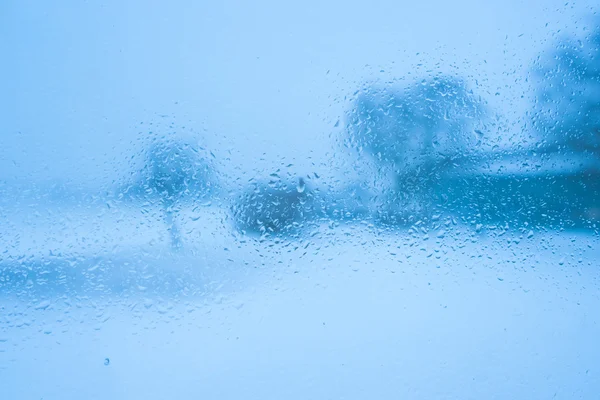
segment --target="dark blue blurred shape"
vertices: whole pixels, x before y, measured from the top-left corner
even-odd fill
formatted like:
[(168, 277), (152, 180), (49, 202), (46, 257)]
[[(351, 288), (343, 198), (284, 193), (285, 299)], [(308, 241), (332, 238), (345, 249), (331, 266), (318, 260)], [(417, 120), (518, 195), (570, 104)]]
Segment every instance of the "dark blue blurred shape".
[(382, 166), (392, 168), (398, 176), (407, 176), (417, 174), (425, 175), (442, 168), (448, 160), (465, 156), (477, 139), (473, 130), (474, 124), (480, 120), (484, 114), (484, 109), (479, 98), (469, 89), (463, 80), (457, 77), (443, 75), (421, 81), (407, 87), (374, 88), (361, 92), (356, 101), (356, 105), (349, 115), (350, 141), (353, 146), (369, 154)]
[(213, 167), (201, 148), (183, 140), (167, 136), (153, 137), (149, 146), (143, 153), (144, 163), (142, 168), (135, 176), (134, 183), (125, 190), (126, 194), (135, 200), (146, 201), (159, 206), (164, 210), (164, 217), (170, 234), (172, 247), (176, 248), (181, 246), (181, 240), (176, 219), (176, 213), (179, 206), (186, 201), (196, 201), (204, 199), (213, 193), (217, 186), (217, 182)]
[(600, 19), (596, 18), (589, 34), (582, 40), (567, 37), (560, 39), (553, 50), (541, 56), (535, 66), (534, 72), (537, 78), (537, 100), (533, 114), (534, 124), (539, 132), (542, 145), (550, 151), (571, 152), (575, 154), (591, 154), (600, 158)]
[[(372, 190), (377, 200), (372, 205), (371, 216), (381, 224), (391, 226), (406, 226), (437, 221), (440, 215), (451, 215), (465, 223), (477, 226), (515, 226), (559, 229), (568, 228), (595, 228), (600, 215), (600, 176), (598, 166), (600, 127), (600, 46), (600, 32), (598, 28), (590, 37), (586, 50), (562, 42), (558, 52), (547, 59), (539, 90), (541, 100), (536, 106), (535, 121), (544, 137), (543, 143), (529, 150), (520, 145), (504, 151), (482, 151), (475, 146), (484, 134), (479, 128), (485, 125), (485, 106), (460, 78), (441, 76), (404, 87), (370, 88), (359, 95), (349, 117), (348, 141), (361, 158), (365, 153), (376, 166), (376, 173), (388, 183)], [(374, 181), (373, 176), (364, 181)]]
[(409, 224), (432, 215), (435, 211), (436, 199), (441, 200), (443, 196), (439, 191), (442, 182), (451, 178), (459, 162), (476, 155), (475, 146), (481, 139), (477, 125), (483, 120), (486, 113), (480, 98), (471, 91), (463, 79), (452, 76), (440, 75), (403, 87), (370, 88), (361, 92), (357, 98), (354, 109), (348, 114), (350, 147), (357, 149), (361, 157), (365, 153), (377, 165), (377, 173), (390, 178), (387, 188), (379, 197), (380, 201), (373, 213), (379, 221), (395, 224)]
[(253, 184), (236, 199), (232, 207), (233, 218), (238, 230), (247, 234), (279, 236), (297, 236), (306, 225), (307, 221), (313, 220), (316, 216), (321, 214), (317, 193), (307, 186), (305, 179), (301, 177), (295, 182), (284, 182), (277, 177), (267, 182), (258, 182)]
[(215, 186), (213, 171), (207, 158), (203, 156), (198, 148), (188, 143), (171, 139), (167, 139), (163, 141), (155, 141), (146, 152), (146, 162), (140, 174), (138, 184), (144, 196), (156, 198), (167, 206), (186, 199), (203, 197), (209, 194)]

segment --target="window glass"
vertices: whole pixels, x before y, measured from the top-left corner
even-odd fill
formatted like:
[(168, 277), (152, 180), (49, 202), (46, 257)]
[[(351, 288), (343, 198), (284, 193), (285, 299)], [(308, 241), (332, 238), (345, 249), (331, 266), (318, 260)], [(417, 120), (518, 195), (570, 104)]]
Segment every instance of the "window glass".
[(309, 1), (293, 3), (271, 1), (57, 1), (5, 0), (0, 5), (0, 316), (0, 397), (4, 399), (537, 399), (593, 399), (600, 393), (600, 245), (600, 19), (596, 2), (531, 1)]

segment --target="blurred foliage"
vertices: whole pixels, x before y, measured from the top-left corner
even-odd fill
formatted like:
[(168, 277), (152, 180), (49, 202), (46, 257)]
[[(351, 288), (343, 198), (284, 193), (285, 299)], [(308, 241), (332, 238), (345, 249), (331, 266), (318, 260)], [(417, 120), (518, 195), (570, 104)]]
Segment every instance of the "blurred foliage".
[(199, 146), (195, 146), (181, 139), (167, 136), (151, 136), (151, 141), (149, 145), (143, 152), (143, 165), (135, 175), (133, 183), (123, 191), (125, 196), (140, 201), (147, 201), (161, 207), (164, 211), (164, 218), (170, 238), (172, 249), (178, 249), (182, 247), (182, 240), (179, 225), (177, 221), (177, 211), (182, 202), (199, 200), (205, 198), (211, 194), (217, 186), (217, 182), (213, 167)]
[(360, 155), (366, 154), (376, 165), (377, 173), (391, 179), (379, 196), (376, 213), (377, 219), (394, 224), (403, 223), (433, 214), (432, 199), (439, 196), (438, 186), (456, 167), (458, 162), (476, 154), (475, 146), (481, 141), (482, 132), (477, 127), (485, 118), (486, 110), (480, 98), (471, 91), (463, 79), (452, 76), (440, 75), (403, 87), (368, 88), (359, 94), (348, 118), (349, 134), (348, 141), (349, 147), (356, 149)]
[(441, 167), (444, 162), (456, 157), (462, 157), (472, 150), (472, 146), (478, 139), (474, 129), (475, 124), (484, 117), (484, 108), (479, 97), (473, 94), (462, 79), (450, 76), (439, 76), (426, 79), (404, 88), (371, 88), (360, 93), (349, 116), (349, 139), (351, 146), (369, 154), (381, 166), (390, 167), (399, 175), (413, 175), (420, 172), (426, 174)]
[(320, 212), (316, 192), (310, 189), (307, 185), (304, 178), (300, 177), (296, 184), (284, 182), (276, 178), (266, 182), (254, 183), (235, 201), (232, 207), (232, 213), (237, 229), (244, 233), (263, 235), (297, 235), (305, 226), (307, 221), (314, 219)]
[[(584, 42), (562, 39), (554, 52), (541, 57), (535, 69), (540, 78), (534, 120), (544, 139), (544, 143), (533, 150), (516, 148), (508, 151), (485, 152), (476, 147), (484, 135), (479, 126), (485, 126), (486, 110), (482, 102), (460, 78), (444, 76), (428, 79), (406, 87), (367, 88), (360, 93), (348, 120), (348, 144), (357, 150), (359, 156), (366, 154), (376, 167), (375, 173), (390, 181), (381, 187), (372, 186), (371, 216), (380, 224), (390, 226), (406, 226), (436, 221), (440, 215), (452, 215), (465, 223), (486, 226), (524, 226), (550, 228), (595, 228), (599, 218), (600, 178), (597, 168), (590, 168), (589, 155), (600, 156), (600, 28), (596, 28)], [(494, 163), (498, 169), (490, 169)]]
[(537, 81), (537, 99), (533, 113), (534, 123), (539, 131), (543, 144), (550, 150), (571, 151), (575, 153), (586, 153), (600, 156), (600, 17), (593, 20), (593, 26), (582, 39), (571, 37), (564, 37), (548, 52), (540, 56), (535, 65), (534, 70)]
[(159, 199), (165, 207), (171, 206), (177, 202), (186, 199), (195, 199), (204, 197), (211, 193), (216, 187), (216, 178), (211, 164), (200, 148), (184, 141), (164, 137), (159, 139), (155, 138), (144, 153), (144, 165), (136, 176), (135, 182), (130, 191), (134, 196), (149, 199)]
[[(382, 177), (386, 181), (382, 187), (371, 186), (371, 192), (352, 196), (352, 189), (338, 197), (312, 190), (302, 178), (282, 180), (277, 176), (253, 184), (232, 201), (231, 210), (235, 225), (240, 232), (260, 235), (295, 236), (310, 222), (325, 217), (332, 221), (372, 219), (383, 225), (404, 226), (435, 220), (442, 214), (451, 214), (469, 224), (536, 226), (554, 228), (591, 227), (598, 219), (599, 209), (596, 200), (600, 194), (599, 174), (582, 162), (576, 162), (577, 167), (561, 168), (560, 157), (583, 161), (583, 156), (600, 156), (600, 27), (596, 26), (584, 39), (562, 38), (552, 50), (540, 56), (535, 66), (537, 80), (537, 99), (531, 116), (543, 142), (534, 150), (542, 155), (539, 169), (524, 167), (512, 172), (497, 172), (484, 166), (491, 162), (501, 165), (528, 165), (533, 162), (531, 150), (518, 148), (501, 153), (486, 153), (478, 146), (483, 138), (488, 111), (482, 99), (470, 89), (465, 80), (457, 76), (439, 75), (405, 85), (380, 86), (371, 85), (360, 91), (348, 115), (346, 144), (354, 150), (361, 161), (369, 160), (379, 178), (365, 176), (365, 182), (373, 182)], [(217, 186), (210, 162), (198, 148), (181, 140), (163, 137), (153, 139), (145, 154), (145, 161), (132, 192), (144, 198), (158, 199), (167, 210), (183, 198), (194, 199), (208, 194)], [(169, 223), (175, 233), (176, 224)]]

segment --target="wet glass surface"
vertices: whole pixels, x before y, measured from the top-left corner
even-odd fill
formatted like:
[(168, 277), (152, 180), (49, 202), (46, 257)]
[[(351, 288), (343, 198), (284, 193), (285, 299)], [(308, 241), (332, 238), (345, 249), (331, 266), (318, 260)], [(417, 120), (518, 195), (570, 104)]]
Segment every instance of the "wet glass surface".
[(132, 2), (5, 2), (0, 5), (0, 118), (0, 398), (13, 399), (377, 399), (381, 398), (432, 399), (592, 399), (600, 392), (600, 313), (600, 23), (595, 2), (520, 1), (498, 2), (306, 2), (293, 5), (274, 2)]

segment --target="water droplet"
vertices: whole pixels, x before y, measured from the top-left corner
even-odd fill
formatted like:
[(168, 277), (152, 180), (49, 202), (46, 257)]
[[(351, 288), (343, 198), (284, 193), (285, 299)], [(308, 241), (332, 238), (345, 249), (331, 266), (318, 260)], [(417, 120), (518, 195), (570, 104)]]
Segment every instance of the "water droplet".
[(297, 185), (297, 189), (298, 193), (303, 193), (305, 190), (305, 182), (303, 178), (299, 178), (298, 184)]
[(50, 302), (48, 301), (42, 301), (35, 306), (34, 307), (35, 310), (45, 310), (50, 306)]

